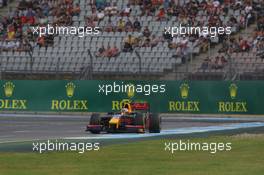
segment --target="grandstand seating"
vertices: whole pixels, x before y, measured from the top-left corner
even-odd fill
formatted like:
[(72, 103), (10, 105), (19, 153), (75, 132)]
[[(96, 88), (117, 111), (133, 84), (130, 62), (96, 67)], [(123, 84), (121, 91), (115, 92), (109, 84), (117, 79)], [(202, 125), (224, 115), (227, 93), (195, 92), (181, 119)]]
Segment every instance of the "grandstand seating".
[[(132, 10), (129, 17), (118, 15), (113, 15), (110, 20), (115, 24), (121, 19), (134, 21), (136, 18), (140, 21), (142, 28), (140, 32), (135, 31), (127, 32), (110, 32), (104, 31), (107, 25), (109, 17), (105, 17), (97, 24), (103, 31), (98, 35), (81, 37), (69, 35), (64, 35), (54, 36), (53, 44), (45, 47), (39, 47), (35, 41), (29, 41), (33, 48), (31, 52), (18, 50), (6, 50), (1, 52), (1, 72), (32, 73), (75, 73), (80, 74), (92, 67), (93, 74), (136, 74), (140, 71), (145, 74), (164, 74), (167, 70), (171, 71), (175, 71), (175, 67), (184, 64), (183, 57), (187, 57), (191, 54), (198, 55), (204, 51), (204, 46), (200, 43), (208, 44), (208, 41), (215, 45), (223, 41), (219, 39), (204, 40), (198, 37), (193, 38), (188, 36), (188, 42), (186, 47), (177, 54), (177, 49), (169, 48), (170, 43), (165, 40), (160, 41), (155, 47), (135, 47), (132, 52), (123, 52), (124, 40), (128, 35), (137, 36), (142, 32), (145, 27), (148, 27), (153, 35), (154, 34), (158, 37), (163, 38), (164, 28), (170, 26), (176, 26), (180, 23), (180, 19), (175, 16), (167, 16), (167, 20), (157, 20), (158, 9), (155, 11), (155, 15), (151, 16), (143, 15), (141, 10), (142, 6), (135, 4), (131, 6)], [(235, 17), (239, 21), (242, 16), (247, 14), (245, 9), (246, 5), (243, 0), (244, 4), (237, 6), (233, 4), (229, 7), (227, 4), (223, 4), (221, 13), (217, 12), (213, 12), (221, 21), (225, 25), (230, 24), (231, 17)], [(237, 53), (232, 54), (233, 64), (252, 63), (252, 66), (246, 66), (241, 71), (259, 69), (258, 63), (264, 63), (261, 59), (256, 58), (256, 52), (250, 52), (249, 55)], [(80, 14), (76, 16), (72, 16), (73, 26), (86, 26), (86, 16), (92, 16), (92, 5), (85, 0), (78, 0), (73, 3), (78, 3), (81, 9)], [(104, 48), (116, 46), (121, 51), (118, 56), (109, 58), (105, 57), (95, 56), (102, 44)], [(196, 21), (200, 20), (208, 24), (211, 16), (202, 7), (197, 13), (195, 19)], [(190, 8), (191, 0), (177, 0), (179, 9), (186, 9)], [(119, 11), (125, 8), (132, 0), (117, 0), (115, 2)], [(232, 29), (234, 33), (238, 32), (246, 26), (238, 22)], [(54, 23), (55, 17), (50, 15), (48, 18), (49, 23)], [(216, 70), (213, 72), (224, 72), (228, 67), (228, 62), (225, 68)], [(222, 13), (227, 7), (231, 8), (227, 14)], [(0, 47), (3, 47), (5, 40), (2, 40)], [(200, 65), (197, 68), (198, 72), (203, 72), (204, 70), (199, 69)], [(106, 0), (107, 3), (115, 3), (111, 0)], [(199, 0), (200, 5), (203, 1)], [(212, 71), (207, 69), (206, 72)], [(254, 2), (262, 2), (258, 0)], [(184, 10), (182, 12), (187, 13)]]

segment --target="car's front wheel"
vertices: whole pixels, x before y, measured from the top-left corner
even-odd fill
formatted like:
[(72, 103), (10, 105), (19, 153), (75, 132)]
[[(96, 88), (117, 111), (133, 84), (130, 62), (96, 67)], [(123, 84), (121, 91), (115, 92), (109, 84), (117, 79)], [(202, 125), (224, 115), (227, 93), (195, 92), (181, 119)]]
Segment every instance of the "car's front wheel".
[(149, 122), (148, 120), (149, 124), (148, 122), (149, 126), (149, 132), (152, 133), (160, 133), (161, 128), (160, 123), (161, 125), (161, 120), (159, 115), (157, 114), (150, 114), (149, 117)]
[[(90, 125), (100, 125), (101, 123), (101, 119), (99, 114), (97, 113), (93, 113), (91, 116), (90, 121)], [(94, 134), (99, 134), (100, 132), (100, 130), (96, 129), (90, 129), (90, 132)]]

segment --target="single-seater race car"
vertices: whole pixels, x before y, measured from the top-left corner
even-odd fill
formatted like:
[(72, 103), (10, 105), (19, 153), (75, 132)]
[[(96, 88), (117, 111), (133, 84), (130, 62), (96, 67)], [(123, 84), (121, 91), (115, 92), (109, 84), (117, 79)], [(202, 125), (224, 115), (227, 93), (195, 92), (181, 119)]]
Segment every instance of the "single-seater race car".
[(94, 134), (98, 134), (102, 132), (111, 133), (144, 133), (148, 131), (148, 132), (153, 133), (160, 133), (161, 127), (161, 119), (159, 115), (150, 113), (150, 105), (146, 102), (133, 102), (124, 104), (122, 109), (121, 112), (117, 113), (109, 113), (104, 116), (99, 115), (101, 114), (95, 113), (91, 115), (89, 126), (88, 124), (85, 131), (89, 131)]

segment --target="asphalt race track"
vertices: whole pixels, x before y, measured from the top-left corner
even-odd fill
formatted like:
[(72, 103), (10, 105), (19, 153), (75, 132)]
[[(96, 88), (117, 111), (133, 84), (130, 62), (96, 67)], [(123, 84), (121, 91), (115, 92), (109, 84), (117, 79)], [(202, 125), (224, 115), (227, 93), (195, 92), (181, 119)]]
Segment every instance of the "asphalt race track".
[[(120, 138), (135, 138), (140, 137), (151, 136), (153, 135), (147, 134), (111, 134), (95, 135), (85, 132), (85, 127), (89, 120), (89, 116), (81, 116), (43, 115), (30, 115), (0, 114), (0, 143), (14, 142), (27, 141), (37, 140), (58, 139), (82, 139), (89, 138), (87, 139)], [(255, 118), (250, 120), (245, 118), (199, 118), (195, 117), (191, 118), (181, 117), (168, 117), (164, 116), (166, 117), (162, 117), (162, 132), (160, 136), (171, 134), (183, 133), (200, 132), (230, 129), (237, 129), (245, 127), (264, 127), (264, 118)]]

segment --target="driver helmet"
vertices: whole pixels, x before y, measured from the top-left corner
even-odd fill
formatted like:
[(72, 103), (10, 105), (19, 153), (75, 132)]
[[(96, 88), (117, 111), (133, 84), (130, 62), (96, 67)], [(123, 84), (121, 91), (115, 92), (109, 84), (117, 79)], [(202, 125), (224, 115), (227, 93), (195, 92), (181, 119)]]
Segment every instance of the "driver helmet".
[(121, 109), (121, 113), (125, 113), (123, 114), (128, 113), (128, 109), (124, 107), (124, 108)]

